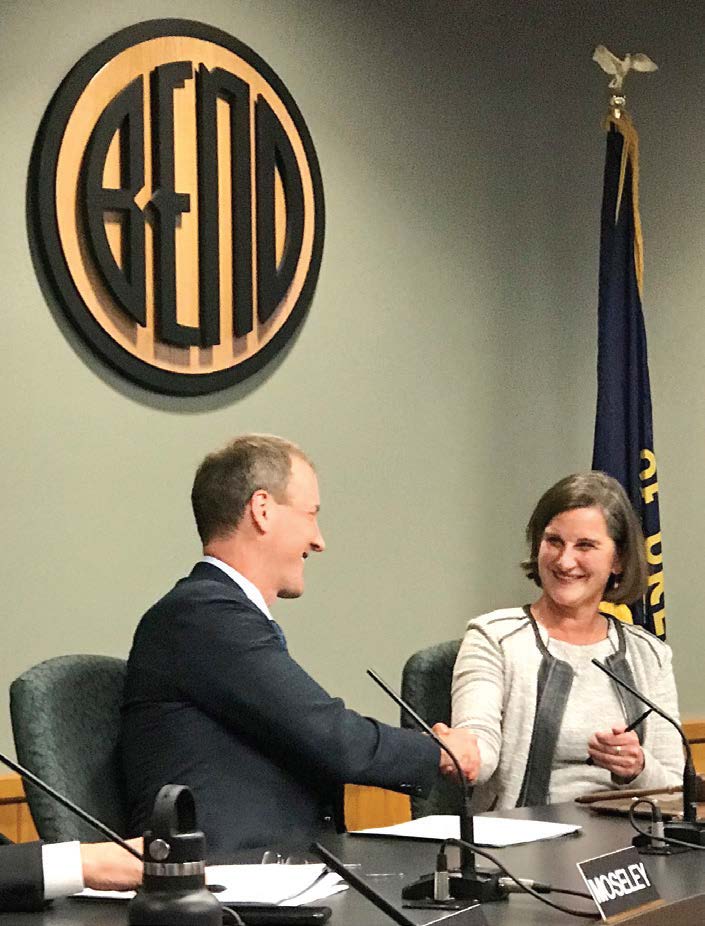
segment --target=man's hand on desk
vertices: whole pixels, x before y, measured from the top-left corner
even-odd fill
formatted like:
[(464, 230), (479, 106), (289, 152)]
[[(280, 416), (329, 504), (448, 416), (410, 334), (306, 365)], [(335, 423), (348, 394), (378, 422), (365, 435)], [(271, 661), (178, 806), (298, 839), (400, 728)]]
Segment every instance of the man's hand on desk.
[[(106, 842), (81, 844), (80, 851), (85, 886), (97, 890), (128, 890), (136, 888), (142, 882), (143, 867), (140, 861), (117, 844)], [(143, 850), (143, 841), (140, 837), (126, 841), (141, 853)]]
[[(433, 726), (433, 731), (448, 747), (456, 757), (465, 776), (470, 781), (474, 781), (478, 774), (480, 765), (480, 756), (476, 736), (467, 729), (449, 727), (443, 723), (438, 723)], [(446, 752), (442, 750), (440, 756), (439, 769), (444, 774), (452, 774), (456, 772), (455, 766)]]

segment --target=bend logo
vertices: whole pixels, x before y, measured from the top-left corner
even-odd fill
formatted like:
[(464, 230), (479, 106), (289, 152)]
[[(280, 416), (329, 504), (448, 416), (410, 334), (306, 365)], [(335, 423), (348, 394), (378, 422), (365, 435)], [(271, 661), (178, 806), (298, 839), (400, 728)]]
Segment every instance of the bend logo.
[(141, 23), (111, 36), (82, 58), (60, 86), (45, 115), (33, 152), (28, 198), (35, 258), (64, 310), (89, 345), (121, 373), (151, 390), (195, 396), (224, 388), (258, 370), (283, 347), (303, 317), (317, 282), (323, 246), (324, 212), (322, 184), (315, 150), (302, 116), (281, 80), (249, 47), (217, 29), (182, 19)]

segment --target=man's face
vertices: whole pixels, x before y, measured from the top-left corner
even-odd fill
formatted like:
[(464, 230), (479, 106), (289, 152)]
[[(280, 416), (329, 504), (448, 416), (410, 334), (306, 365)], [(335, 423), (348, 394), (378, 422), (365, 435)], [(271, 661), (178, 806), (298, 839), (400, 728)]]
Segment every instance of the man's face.
[(285, 501), (281, 503), (274, 501), (273, 526), (270, 537), (270, 559), (277, 598), (295, 598), (300, 596), (304, 589), (304, 561), (310, 552), (322, 552), (326, 546), (318, 525), (317, 518), (320, 507), (319, 489), (316, 475), (311, 466), (295, 455), (291, 462), (291, 474), (287, 488)]

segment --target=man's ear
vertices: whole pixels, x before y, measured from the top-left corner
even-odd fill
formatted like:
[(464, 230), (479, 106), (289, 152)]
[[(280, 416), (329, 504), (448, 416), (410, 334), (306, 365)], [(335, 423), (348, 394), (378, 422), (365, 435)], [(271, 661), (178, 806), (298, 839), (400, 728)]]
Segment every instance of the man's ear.
[(267, 533), (271, 527), (272, 507), (272, 499), (269, 493), (263, 489), (259, 489), (253, 493), (248, 504), (253, 524), (260, 533)]

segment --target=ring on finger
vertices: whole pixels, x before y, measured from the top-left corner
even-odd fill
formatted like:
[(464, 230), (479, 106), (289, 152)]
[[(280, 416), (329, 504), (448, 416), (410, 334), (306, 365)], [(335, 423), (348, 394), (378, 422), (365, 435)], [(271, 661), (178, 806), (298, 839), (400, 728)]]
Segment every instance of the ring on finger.
[(615, 753), (618, 757), (621, 754), (622, 750), (621, 746), (619, 745), (618, 745), (614, 747), (615, 751)]

